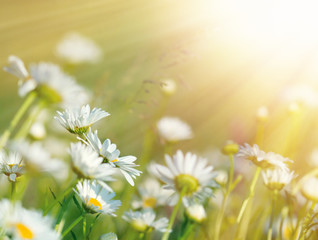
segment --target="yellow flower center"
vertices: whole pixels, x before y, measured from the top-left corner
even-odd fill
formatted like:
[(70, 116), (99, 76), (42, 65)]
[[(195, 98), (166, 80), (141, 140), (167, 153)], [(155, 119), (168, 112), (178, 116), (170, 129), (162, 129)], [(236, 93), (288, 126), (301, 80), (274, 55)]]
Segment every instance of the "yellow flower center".
[(87, 204), (89, 205), (93, 205), (100, 208), (99, 209), (100, 211), (102, 209), (102, 205), (101, 204), (98, 200), (94, 198), (90, 198), (90, 199)]
[(138, 219), (133, 221), (132, 222), (132, 226), (138, 231), (143, 232), (147, 229), (148, 225), (143, 221)]
[(43, 85), (39, 85), (37, 88), (38, 93), (40, 97), (44, 99), (50, 103), (54, 103), (53, 104), (62, 102), (63, 99), (62, 98), (59, 93), (55, 90), (51, 88), (51, 87), (44, 84)]
[(143, 207), (146, 208), (150, 208), (148, 207), (152, 208), (155, 207), (156, 201), (156, 199), (152, 197), (148, 197), (150, 198), (145, 198), (143, 201)]
[(112, 162), (117, 162), (119, 160), (116, 159), (114, 160), (110, 161)]
[(22, 223), (18, 223), (17, 225), (16, 223), (16, 227), (21, 238), (26, 239), (31, 239), (35, 236), (34, 235), (30, 229), (23, 224)]
[(186, 174), (181, 174), (177, 176), (176, 176), (174, 180), (177, 191), (181, 192), (184, 191), (185, 195), (189, 195), (197, 191), (199, 187), (199, 183), (197, 179), (190, 175)]

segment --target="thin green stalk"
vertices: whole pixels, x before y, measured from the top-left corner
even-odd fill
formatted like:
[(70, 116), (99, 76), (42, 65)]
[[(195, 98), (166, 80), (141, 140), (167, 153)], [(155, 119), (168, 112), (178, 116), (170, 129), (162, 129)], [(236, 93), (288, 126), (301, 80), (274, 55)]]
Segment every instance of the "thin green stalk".
[(145, 239), (146, 234), (144, 232), (140, 232), (142, 233), (139, 233), (138, 239), (141, 240)]
[(69, 188), (64, 191), (64, 193), (55, 199), (54, 200), (44, 211), (44, 216), (47, 215), (50, 210), (60, 201), (67, 195), (73, 191), (73, 183)]
[(16, 183), (15, 182), (11, 182), (11, 201), (13, 202), (15, 198), (13, 197), (15, 197), (16, 187)]
[(313, 201), (310, 208), (307, 213), (307, 215), (305, 219), (305, 223), (306, 222), (308, 221), (308, 224), (305, 229), (302, 229), (300, 236), (300, 240), (306, 239), (305, 238), (305, 237), (308, 232), (309, 229), (310, 231), (310, 229), (309, 225), (310, 227), (311, 217), (311, 213), (313, 212), (316, 205), (316, 203), (317, 202)]
[(249, 194), (248, 196), (243, 203), (237, 219), (237, 223), (240, 223), (241, 221), (246, 208), (249, 202), (253, 197), (255, 193), (255, 189), (257, 181), (261, 171), (261, 168), (259, 167), (257, 167), (257, 169), (253, 178), (250, 188)]
[(218, 214), (216, 222), (215, 229), (214, 239), (217, 240), (219, 239), (221, 227), (225, 211), (225, 210), (229, 195), (232, 189), (232, 185), (234, 174), (234, 165), (233, 154), (229, 155), (230, 161), (230, 166), (229, 179), (226, 192), (225, 192), (221, 207), (221, 208)]
[(37, 95), (33, 92), (31, 92), (26, 98), (25, 100), (15, 115), (10, 123), (9, 127), (7, 128), (1, 137), (0, 142), (0, 149), (1, 149), (5, 146), (13, 131), (16, 127), (19, 122), (23, 116), (35, 100)]
[(77, 224), (84, 218), (84, 215), (80, 215), (67, 229), (63, 232), (61, 236), (62, 236), (63, 239)]
[(167, 229), (163, 236), (161, 240), (168, 240), (170, 233), (171, 230), (173, 225), (179, 209), (181, 205), (182, 201), (182, 199), (186, 191), (186, 188), (183, 188), (180, 194), (178, 202), (176, 206), (175, 206), (171, 215)]
[(83, 220), (83, 238), (86, 240), (86, 227), (87, 223), (86, 225), (87, 221), (86, 215), (84, 215)]
[(277, 190), (275, 190), (272, 197), (272, 205), (270, 220), (269, 229), (268, 233), (267, 240), (271, 240), (272, 238), (272, 230), (274, 218), (275, 208), (277, 198), (277, 194), (278, 194)]
[(195, 226), (197, 225), (193, 223), (191, 223), (190, 226), (187, 227), (185, 232), (180, 239), (181, 240), (186, 240), (193, 231)]
[(18, 131), (15, 135), (15, 138), (19, 139), (20, 138), (25, 138), (29, 132), (30, 129), (35, 120), (41, 111), (44, 107), (45, 105), (46, 107), (46, 102), (42, 101), (40, 101), (32, 110), (31, 112), (23, 123), (19, 130)]

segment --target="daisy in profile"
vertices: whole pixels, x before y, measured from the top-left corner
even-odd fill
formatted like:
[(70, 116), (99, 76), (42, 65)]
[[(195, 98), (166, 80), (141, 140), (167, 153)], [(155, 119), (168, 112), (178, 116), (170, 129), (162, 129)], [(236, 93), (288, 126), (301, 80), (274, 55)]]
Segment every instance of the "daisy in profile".
[(11, 152), (8, 154), (7, 154), (3, 151), (1, 151), (0, 154), (0, 172), (7, 176), (9, 181), (12, 182), (16, 182), (19, 177), (23, 175), (24, 171), (24, 164), (21, 155), (15, 152)]
[(213, 170), (212, 166), (207, 165), (207, 160), (200, 158), (194, 154), (189, 152), (184, 155), (179, 149), (176, 154), (172, 158), (168, 155), (165, 155), (165, 159), (167, 166), (157, 165), (157, 169), (160, 174), (160, 179), (167, 184), (164, 187), (164, 188), (173, 190), (175, 193), (171, 196), (170, 203), (172, 205), (176, 204), (179, 198), (179, 196), (183, 196), (191, 198), (198, 199), (202, 200), (212, 195), (212, 188), (219, 186), (215, 181), (216, 174)]
[(124, 213), (123, 218), (125, 220), (129, 222), (137, 231), (142, 232), (156, 230), (160, 232), (166, 232), (168, 225), (168, 219), (166, 218), (161, 218), (155, 221), (156, 216), (155, 212), (151, 209), (144, 209), (140, 211), (135, 211), (135, 212), (131, 210), (129, 211)]
[(22, 155), (25, 163), (25, 167), (31, 172), (36, 173), (47, 173), (49, 174), (58, 180), (65, 180), (68, 175), (68, 169), (67, 164), (63, 161), (59, 159), (51, 157), (51, 154), (45, 150), (41, 142), (36, 142), (30, 143), (26, 141), (18, 140), (20, 141), (12, 142), (11, 147), (13, 149)]
[(9, 200), (3, 199), (0, 203), (0, 227), (4, 230), (6, 235), (11, 237), (10, 239), (22, 240), (29, 239), (38, 240), (42, 239), (51, 240), (57, 240), (61, 238), (58, 233), (54, 231), (53, 226), (53, 220), (48, 216), (43, 216), (41, 212), (33, 210), (28, 210), (23, 208), (20, 203), (11, 204)]
[(37, 86), (36, 90), (40, 97), (46, 100), (50, 103), (56, 103), (60, 104), (65, 107), (79, 106), (84, 104), (88, 102), (89, 98), (87, 93), (82, 86), (78, 85), (73, 77), (70, 76), (63, 72), (58, 65), (53, 64), (51, 63), (41, 62), (37, 64), (31, 64), (29, 69), (31, 77), (37, 82)]
[(59, 66), (51, 63), (41, 62), (37, 64), (31, 64), (28, 72), (25, 67), (22, 60), (14, 56), (9, 56), (9, 66), (5, 67), (4, 70), (16, 76), (20, 79), (19, 82), (19, 95), (22, 97), (26, 96), (29, 92), (33, 91), (37, 92), (38, 96), (50, 103), (55, 104), (60, 104), (65, 107), (78, 106), (87, 103), (89, 98), (87, 93), (84, 88), (77, 84), (74, 78), (70, 76), (63, 72)]
[(140, 196), (140, 200), (136, 201), (133, 202), (134, 209), (135, 208), (154, 208), (160, 206), (162, 206), (166, 204), (168, 197), (174, 192), (171, 190), (163, 189), (158, 181), (154, 179), (150, 178), (147, 178), (143, 183), (143, 184), (138, 187), (138, 192)]
[(157, 127), (159, 134), (162, 138), (168, 142), (175, 142), (192, 138), (193, 134), (191, 129), (189, 125), (182, 121), (178, 118), (174, 117), (162, 117), (157, 123)]
[(56, 111), (58, 115), (54, 117), (62, 126), (70, 132), (76, 134), (81, 134), (85, 133), (90, 129), (91, 125), (103, 118), (104, 118), (110, 115), (109, 113), (99, 108), (94, 108), (91, 110), (89, 105), (88, 104), (81, 107), (76, 107), (71, 109), (67, 109), (63, 112)]
[(108, 181), (112, 181), (114, 180), (112, 176), (115, 172), (115, 169), (108, 164), (103, 162), (103, 158), (101, 157), (90, 147), (79, 142), (75, 144), (72, 142), (69, 152), (71, 156), (72, 160), (71, 164), (73, 170), (77, 175), (79, 179), (88, 179), (97, 180), (97, 182), (109, 191), (114, 191), (105, 183)]
[(134, 179), (142, 173), (142, 172), (134, 168), (139, 166), (134, 163), (137, 159), (136, 157), (131, 155), (127, 156), (119, 157), (120, 152), (117, 148), (116, 144), (112, 144), (108, 138), (102, 143), (98, 137), (97, 131), (93, 132), (90, 131), (86, 136), (87, 141), (84, 141), (94, 149), (104, 160), (107, 163), (114, 167), (118, 168), (124, 176), (130, 185), (134, 186)]
[(285, 185), (289, 184), (294, 177), (295, 177), (294, 172), (287, 169), (277, 168), (270, 168), (262, 171), (262, 174), (264, 182), (267, 188), (273, 191), (275, 190), (280, 191)]
[(115, 196), (115, 192), (110, 192), (105, 189), (101, 186), (95, 181), (90, 181), (86, 179), (82, 182), (78, 182), (76, 186), (77, 190), (73, 189), (76, 193), (81, 199), (84, 207), (88, 213), (101, 213), (116, 216), (114, 213), (121, 205), (121, 201), (119, 200), (113, 200), (111, 199)]
[(91, 40), (77, 33), (69, 33), (59, 42), (56, 48), (56, 52), (58, 56), (73, 64), (77, 64), (86, 62), (93, 63), (97, 62), (101, 57), (101, 49)]
[(237, 154), (236, 153), (236, 158), (248, 160), (254, 163), (255, 165), (260, 167), (264, 169), (267, 168), (279, 167), (286, 170), (288, 169), (287, 164), (288, 163), (292, 162), (291, 160), (280, 155), (272, 152), (266, 153), (263, 151), (259, 149), (258, 145), (254, 144), (255, 145), (251, 146), (245, 142), (244, 146), (240, 146), (240, 148)]
[(10, 73), (20, 79), (18, 83), (19, 87), (19, 96), (23, 97), (24, 96), (28, 93), (36, 88), (37, 84), (34, 79), (32, 79), (24, 64), (22, 60), (16, 56), (12, 55), (8, 58), (9, 65), (3, 68), (6, 72)]

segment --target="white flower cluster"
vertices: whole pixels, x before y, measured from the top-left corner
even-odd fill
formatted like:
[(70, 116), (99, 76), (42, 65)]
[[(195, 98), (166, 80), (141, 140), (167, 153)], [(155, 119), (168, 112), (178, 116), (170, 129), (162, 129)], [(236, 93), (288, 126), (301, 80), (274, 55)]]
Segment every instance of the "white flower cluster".
[(288, 164), (292, 162), (291, 160), (280, 155), (272, 152), (267, 153), (259, 149), (258, 145), (254, 144), (252, 147), (248, 144), (243, 145), (245, 146), (240, 146), (240, 149), (236, 155), (237, 158), (248, 160), (252, 162), (257, 166), (262, 168), (262, 174), (265, 185), (271, 190), (275, 190), (280, 191), (285, 185), (289, 184), (294, 177), (294, 172), (290, 170)]

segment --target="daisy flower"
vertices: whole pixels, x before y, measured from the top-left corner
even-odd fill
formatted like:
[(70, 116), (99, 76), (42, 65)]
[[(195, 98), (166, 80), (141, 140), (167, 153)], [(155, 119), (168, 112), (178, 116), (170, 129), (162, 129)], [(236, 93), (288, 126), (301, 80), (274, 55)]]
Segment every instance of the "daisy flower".
[(160, 136), (165, 140), (169, 142), (175, 142), (192, 138), (192, 131), (189, 125), (179, 119), (175, 117), (162, 117), (157, 123), (157, 128)]
[(77, 84), (74, 78), (68, 75), (61, 70), (59, 66), (54, 64), (50, 63), (41, 62), (37, 64), (31, 64), (29, 68), (29, 74), (24, 65), (22, 60), (14, 56), (9, 56), (9, 66), (4, 68), (4, 70), (20, 78), (19, 85), (19, 95), (22, 97), (26, 95), (33, 90), (37, 92), (40, 97), (44, 99), (50, 103), (58, 103), (64, 106), (78, 106), (88, 102), (88, 95), (84, 88)]
[(57, 112), (58, 116), (53, 117), (61, 124), (61, 125), (71, 133), (80, 134), (87, 132), (91, 126), (93, 124), (101, 119), (106, 117), (110, 115), (109, 113), (99, 108), (94, 108), (91, 110), (89, 105), (88, 104), (81, 107), (71, 108), (73, 109), (67, 109), (62, 113), (58, 111)]
[(12, 182), (16, 182), (17, 178), (21, 176), (24, 172), (24, 166), (21, 155), (17, 153), (9, 152), (11, 153), (7, 154), (3, 151), (1, 151), (0, 154), (0, 172), (1, 172), (8, 177), (8, 180)]
[(37, 85), (35, 81), (30, 77), (29, 73), (25, 67), (23, 61), (19, 58), (13, 55), (10, 55), (8, 59), (9, 65), (3, 68), (4, 70), (5, 71), (19, 78), (19, 83), (18, 81), (19, 89), (19, 96), (23, 97), (28, 93), (36, 88)]
[(150, 231), (154, 229), (161, 232), (166, 232), (168, 225), (168, 219), (166, 218), (161, 218), (155, 221), (156, 216), (155, 212), (151, 209), (144, 209), (140, 211), (135, 211), (135, 212), (131, 210), (129, 212), (125, 212), (123, 216), (123, 219), (131, 223), (133, 227), (137, 230), (141, 232)]
[(271, 190), (276, 190), (280, 191), (285, 185), (289, 184), (294, 177), (294, 173), (293, 171), (291, 172), (288, 170), (280, 168), (275, 168), (273, 169), (266, 169), (262, 171), (263, 181), (264, 179), (264, 184)]
[(76, 186), (77, 190), (73, 189), (79, 197), (80, 197), (87, 212), (92, 213), (102, 213), (114, 216), (117, 216), (113, 213), (121, 206), (121, 201), (119, 200), (110, 200), (115, 196), (115, 192), (110, 192), (103, 188), (95, 181), (89, 181), (86, 179), (82, 182), (78, 182)]
[(23, 208), (19, 202), (12, 205), (9, 200), (5, 199), (0, 202), (0, 227), (3, 228), (6, 234), (13, 237), (9, 239), (20, 240), (30, 239), (35, 240), (44, 240), (42, 239), (51, 240), (55, 240), (60, 239), (59, 234), (53, 230), (53, 220), (48, 216), (43, 216), (41, 212), (33, 210), (28, 210)]
[(117, 235), (115, 233), (109, 232), (111, 233), (104, 234), (100, 236), (99, 240), (118, 240)]
[(104, 159), (104, 162), (108, 163), (112, 166), (118, 168), (120, 171), (124, 176), (130, 185), (134, 186), (134, 182), (133, 179), (134, 179), (142, 173), (141, 171), (135, 169), (135, 167), (140, 166), (133, 163), (138, 159), (134, 156), (130, 156), (132, 155), (120, 157), (119, 158), (120, 152), (117, 148), (116, 144), (112, 144), (110, 140), (106, 139), (102, 144), (99, 138), (98, 139), (97, 131), (93, 132), (89, 132), (86, 137), (87, 139), (88, 144)]
[(318, 179), (316, 177), (312, 177), (308, 179), (303, 183), (301, 190), (301, 194), (302, 193), (304, 197), (312, 201), (317, 202), (318, 200), (318, 190), (317, 192), (318, 186)]
[(179, 198), (179, 194), (184, 194), (184, 196), (196, 199), (202, 200), (212, 195), (212, 188), (219, 186), (215, 181), (216, 174), (213, 170), (213, 167), (207, 165), (207, 160), (197, 157), (196, 155), (189, 152), (184, 155), (179, 149), (172, 159), (169, 155), (165, 155), (165, 160), (168, 167), (157, 165), (157, 169), (160, 174), (160, 179), (167, 184), (163, 188), (174, 190), (176, 192), (171, 196), (170, 203), (172, 206), (177, 202)]
[(194, 203), (191, 204), (187, 206), (186, 207), (186, 211), (185, 211), (188, 217), (192, 220), (196, 222), (200, 223), (206, 219), (207, 217), (206, 212), (202, 204)]
[(74, 78), (68, 75), (61, 70), (59, 66), (51, 63), (41, 62), (38, 64), (32, 64), (29, 69), (31, 77), (36, 81), (37, 85), (37, 91), (40, 96), (46, 100), (51, 103), (60, 103), (64, 106), (68, 107), (73, 106), (78, 106), (88, 102), (88, 96), (84, 88), (77, 84)]
[(141, 198), (141, 200), (137, 201), (136, 200), (133, 204), (135, 208), (154, 208), (158, 206), (162, 206), (166, 204), (168, 197), (173, 193), (172, 190), (163, 189), (158, 181), (154, 179), (150, 178), (147, 178), (143, 183), (143, 184), (138, 187), (138, 191)]
[(114, 174), (115, 169), (108, 164), (103, 162), (103, 158), (101, 157), (90, 147), (79, 142), (75, 144), (73, 142), (69, 150), (69, 154), (71, 155), (72, 161), (71, 163), (73, 171), (75, 172), (80, 179), (95, 179), (101, 185), (108, 190), (111, 191), (113, 190), (104, 182), (109, 181), (113, 181), (112, 175)]
[(57, 44), (56, 51), (57, 55), (62, 58), (73, 64), (78, 64), (84, 62), (88, 62), (93, 63), (97, 61), (101, 58), (101, 49), (91, 40), (77, 33), (71, 33), (66, 35), (64, 39), (62, 39), (60, 43)]
[(279, 167), (286, 170), (288, 168), (286, 164), (292, 162), (290, 159), (283, 157), (280, 155), (272, 152), (266, 153), (263, 151), (259, 149), (258, 145), (254, 144), (255, 145), (251, 146), (245, 142), (244, 146), (240, 146), (240, 149), (236, 155), (237, 159), (243, 159), (252, 161), (254, 164), (262, 168), (266, 168)]
[(52, 158), (50, 153), (45, 150), (41, 142), (28, 143), (30, 142), (20, 140), (12, 143), (11, 148), (18, 152), (23, 156), (25, 164), (27, 169), (34, 172), (42, 172), (50, 174), (58, 180), (63, 180), (67, 178), (68, 172), (67, 164), (61, 160), (56, 158)]

